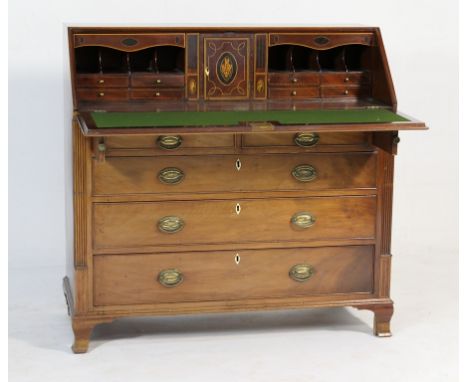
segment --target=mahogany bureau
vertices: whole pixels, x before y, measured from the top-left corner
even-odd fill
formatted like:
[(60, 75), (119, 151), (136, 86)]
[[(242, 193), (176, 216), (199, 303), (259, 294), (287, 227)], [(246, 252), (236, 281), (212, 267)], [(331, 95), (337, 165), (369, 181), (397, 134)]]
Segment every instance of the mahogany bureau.
[(68, 28), (73, 96), (74, 253), (70, 255), (63, 285), (75, 337), (73, 352), (86, 352), (93, 326), (126, 316), (167, 315), (271, 309), (350, 306), (374, 311), (374, 333), (379, 336), (389, 336), (393, 304), (389, 296), (391, 255), (390, 249), (394, 158), (397, 147), (399, 130), (425, 130), (425, 124), (397, 112), (395, 94), (379, 28)]

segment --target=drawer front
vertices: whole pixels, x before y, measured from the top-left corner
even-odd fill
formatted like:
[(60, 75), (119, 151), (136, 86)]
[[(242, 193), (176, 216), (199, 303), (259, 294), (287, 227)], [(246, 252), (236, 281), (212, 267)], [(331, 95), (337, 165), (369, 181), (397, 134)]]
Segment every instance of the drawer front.
[(301, 133), (285, 133), (271, 134), (265, 133), (243, 134), (242, 139), (242, 147), (248, 147), (285, 146), (307, 148), (317, 146), (338, 145), (342, 145), (346, 146), (351, 145), (367, 145), (369, 141), (369, 135), (366, 133), (361, 132), (357, 133)]
[(184, 87), (185, 80), (183, 74), (151, 73), (134, 73), (131, 77), (131, 85), (134, 87), (154, 87), (159, 88), (166, 87), (171, 88)]
[(90, 87), (107, 88), (122, 87), (127, 88), (129, 84), (128, 75), (126, 74), (114, 74), (116, 75), (108, 74), (76, 74), (76, 81), (77, 87)]
[(234, 147), (234, 135), (230, 134), (203, 134), (201, 135), (171, 135), (149, 136), (133, 136), (125, 137), (111, 136), (106, 138), (106, 145), (108, 149), (155, 149), (160, 152), (171, 153), (182, 151), (185, 149), (200, 148), (230, 148)]
[(269, 33), (269, 42), (270, 46), (285, 44), (288, 44), (304, 46), (314, 49), (327, 49), (339, 46), (354, 44), (365, 45), (372, 45), (374, 41), (374, 37), (372, 33), (291, 33), (283, 33)]
[(319, 85), (320, 81), (320, 74), (317, 72), (313, 73), (301, 72), (279, 73), (271, 72), (268, 77), (268, 81), (270, 86), (306, 86)]
[(180, 193), (234, 191), (285, 190), (306, 190), (360, 188), (375, 188), (376, 166), (376, 155), (372, 153), (347, 153), (345, 154), (308, 154), (286, 155), (247, 155), (243, 156), (227, 155), (196, 156), (192, 157), (180, 156), (146, 157), (109, 157), (104, 161), (94, 161), (94, 195), (153, 193)]
[(183, 99), (185, 94), (184, 89), (172, 88), (173, 89), (165, 88), (158, 89), (134, 89), (130, 91), (130, 98), (135, 100), (158, 99)]
[(319, 87), (292, 87), (288, 88), (274, 87), (269, 87), (268, 92), (269, 94), (269, 98), (275, 99), (288, 98), (304, 99), (311, 98), (316, 98), (320, 97), (320, 92)]
[(373, 239), (375, 234), (376, 197), (372, 196), (348, 197), (320, 197), (291, 199), (233, 200), (184, 202), (94, 203), (94, 249), (117, 248), (139, 248), (147, 246), (161, 247), (170, 245), (231, 243), (272, 242), (284, 241), (288, 242), (360, 238)]
[(351, 85), (370, 84), (370, 72), (342, 72), (338, 73), (332, 72), (322, 72), (321, 81), (323, 85)]
[(78, 99), (86, 101), (107, 101), (124, 100), (128, 100), (128, 93), (127, 89), (105, 88), (80, 88), (76, 90)]
[(94, 305), (99, 306), (146, 304), (154, 304), (168, 302), (235, 300), (254, 298), (307, 296), (342, 293), (373, 293), (373, 246), (353, 246), (306, 249), (242, 251), (238, 253), (232, 252), (169, 254), (147, 255), (94, 255)]
[(321, 88), (322, 96), (326, 98), (352, 97), (354, 98), (359, 97), (363, 97), (370, 96), (370, 87), (354, 86), (325, 86)]

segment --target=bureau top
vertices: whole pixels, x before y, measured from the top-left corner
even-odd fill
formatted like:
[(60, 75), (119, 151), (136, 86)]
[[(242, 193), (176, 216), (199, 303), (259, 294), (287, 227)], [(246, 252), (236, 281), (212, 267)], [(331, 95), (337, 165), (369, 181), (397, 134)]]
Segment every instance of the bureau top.
[[(112, 134), (121, 130), (136, 132), (140, 130), (174, 128), (199, 130), (205, 128), (238, 131), (261, 129), (284, 129), (301, 126), (333, 126), (346, 124), (365, 125), (367, 130), (422, 129), (425, 125), (408, 117), (396, 114), (396, 97), (379, 29), (362, 27), (303, 27), (289, 28), (267, 27), (180, 27), (164, 28), (70, 27), (69, 32), (70, 58), (74, 108), (80, 114), (83, 130), (91, 135)], [(330, 110), (339, 110), (343, 112), (330, 114)]]

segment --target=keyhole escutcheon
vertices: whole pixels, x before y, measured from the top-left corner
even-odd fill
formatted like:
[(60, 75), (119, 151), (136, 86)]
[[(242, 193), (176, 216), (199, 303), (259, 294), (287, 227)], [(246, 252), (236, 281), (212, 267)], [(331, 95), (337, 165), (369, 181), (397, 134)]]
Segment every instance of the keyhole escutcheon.
[(238, 264), (239, 266), (240, 260), (240, 256), (237, 252), (234, 259), (237, 266)]
[(235, 166), (238, 171), (240, 171), (242, 164), (240, 159), (238, 158), (235, 163)]
[(241, 211), (241, 207), (239, 203), (237, 203), (235, 209), (237, 215), (239, 215)]

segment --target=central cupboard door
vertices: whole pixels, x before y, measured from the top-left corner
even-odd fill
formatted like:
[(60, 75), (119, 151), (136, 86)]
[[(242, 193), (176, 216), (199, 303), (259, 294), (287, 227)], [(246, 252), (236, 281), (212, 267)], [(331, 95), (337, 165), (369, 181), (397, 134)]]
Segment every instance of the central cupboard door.
[(204, 79), (205, 99), (218, 99), (222, 100), (237, 99), (245, 99), (249, 97), (249, 83), (250, 37), (204, 37)]

